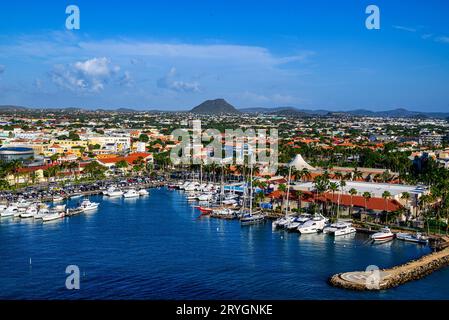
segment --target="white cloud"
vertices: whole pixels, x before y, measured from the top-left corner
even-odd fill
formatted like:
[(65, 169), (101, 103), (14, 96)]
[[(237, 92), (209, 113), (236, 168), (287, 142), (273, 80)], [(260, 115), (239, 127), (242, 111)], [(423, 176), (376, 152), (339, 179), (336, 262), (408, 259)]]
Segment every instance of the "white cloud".
[(200, 92), (200, 87), (199, 83), (195, 81), (189, 82), (177, 80), (175, 80), (176, 74), (176, 68), (172, 67), (165, 77), (161, 78), (157, 81), (157, 86), (160, 88), (170, 89), (179, 92)]
[(436, 38), (435, 37), (435, 41), (443, 43), (449, 43), (449, 37), (447, 36), (441, 36)]
[(106, 83), (108, 83), (111, 78), (119, 72), (120, 68), (121, 67), (112, 65), (109, 59), (103, 57), (99, 58), (95, 58), (77, 62), (67, 65), (56, 65), (50, 75), (53, 82), (59, 86), (73, 91), (96, 92), (102, 91)]
[(404, 31), (411, 32), (416, 32), (417, 30), (416, 28), (412, 28), (398, 25), (393, 25), (393, 28)]

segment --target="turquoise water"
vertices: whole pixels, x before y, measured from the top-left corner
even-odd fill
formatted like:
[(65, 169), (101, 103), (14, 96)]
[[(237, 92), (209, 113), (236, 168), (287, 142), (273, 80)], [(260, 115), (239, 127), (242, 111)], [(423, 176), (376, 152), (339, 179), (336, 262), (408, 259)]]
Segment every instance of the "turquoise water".
[[(449, 295), (449, 269), (438, 271), (423, 279), (384, 292), (353, 292), (331, 287), (325, 282), (329, 276), (339, 272), (364, 269), (373, 264), (382, 268), (392, 266), (430, 252), (427, 247), (396, 241), (380, 245), (370, 245), (365, 235), (354, 235), (337, 239), (321, 234), (302, 236), (281, 231), (273, 232), (270, 221), (262, 225), (241, 227), (238, 221), (229, 221), (206, 218), (197, 219), (198, 213), (185, 199), (182, 192), (163, 189), (152, 189), (147, 197), (135, 199), (103, 199), (98, 195), (90, 200), (102, 202), (98, 211), (47, 223), (2, 218), (0, 222), (0, 299), (447, 299)], [(80, 290), (69, 290), (65, 288), (66, 275), (65, 270), (68, 265), (77, 265), (81, 270)]]

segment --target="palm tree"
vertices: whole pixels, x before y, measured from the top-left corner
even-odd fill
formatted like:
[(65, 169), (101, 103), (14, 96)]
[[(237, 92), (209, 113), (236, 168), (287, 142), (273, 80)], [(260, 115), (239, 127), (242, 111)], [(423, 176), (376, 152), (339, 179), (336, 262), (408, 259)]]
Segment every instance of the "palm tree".
[(329, 189), (332, 193), (332, 202), (331, 214), (332, 216), (333, 212), (335, 206), (334, 205), (335, 191), (336, 193), (339, 189), (339, 185), (337, 183), (333, 182), (329, 183)]
[(350, 197), (351, 197), (350, 210), (350, 215), (352, 218), (353, 208), (353, 197), (355, 194), (356, 196), (358, 192), (355, 188), (351, 188), (349, 191)]
[[(382, 195), (382, 197), (385, 201), (385, 207), (386, 215), (388, 218), (388, 199), (392, 198), (391, 197), (391, 193), (388, 191), (384, 191)], [(387, 218), (386, 218), (387, 220), (389, 219)], [(388, 224), (388, 221), (387, 222)]]
[(365, 212), (366, 212), (368, 207), (367, 203), (369, 199), (371, 199), (372, 196), (370, 192), (367, 191), (363, 193), (363, 195), (365, 203)]

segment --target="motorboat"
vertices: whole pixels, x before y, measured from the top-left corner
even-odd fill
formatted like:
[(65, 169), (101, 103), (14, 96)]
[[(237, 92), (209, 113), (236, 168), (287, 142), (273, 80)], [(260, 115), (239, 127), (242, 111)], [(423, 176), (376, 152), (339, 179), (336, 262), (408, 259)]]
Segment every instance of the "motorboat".
[(61, 196), (54, 196), (52, 199), (53, 202), (60, 202), (64, 200), (65, 199)]
[(312, 219), (310, 214), (303, 214), (299, 216), (292, 219), (285, 227), (287, 230), (292, 231), (297, 231), (299, 227), (300, 227), (306, 222)]
[(211, 193), (205, 193), (198, 196), (198, 200), (201, 201), (208, 201), (212, 200), (213, 196), (213, 194)]
[(211, 214), (213, 211), (213, 209), (208, 207), (199, 206), (198, 208), (199, 210), (202, 214), (203, 215)]
[(64, 217), (65, 213), (63, 212), (53, 212), (48, 214), (47, 214), (42, 217), (43, 222), (46, 222), (59, 219)]
[(259, 213), (246, 213), (248, 214), (244, 214), (240, 219), (241, 226), (242, 225), (248, 225), (261, 223), (265, 221), (265, 216)]
[(33, 205), (33, 206), (28, 207), (25, 212), (21, 213), (20, 216), (22, 218), (32, 218), (36, 215), (38, 214), (38, 210), (37, 206)]
[(86, 199), (81, 203), (80, 208), (83, 212), (95, 210), (98, 208), (99, 204), (99, 203), (89, 201), (91, 200)]
[(149, 192), (145, 189), (140, 189), (138, 192), (140, 196), (150, 195), (149, 194)]
[(15, 205), (10, 205), (3, 211), (0, 214), (1, 217), (6, 217), (15, 216), (19, 211), (18, 212), (18, 207)]
[(139, 193), (134, 189), (130, 189), (122, 195), (124, 196), (122, 197), (127, 198), (132, 198), (139, 197)]
[(14, 204), (19, 208), (27, 208), (32, 204), (24, 199), (20, 199)]
[(315, 215), (314, 217), (310, 219), (305, 222), (300, 226), (299, 226), (297, 230), (302, 234), (308, 234), (315, 233), (319, 232), (323, 230), (328, 220), (328, 219), (321, 215)]
[(0, 205), (0, 213), (6, 210), (8, 207), (7, 205)]
[(83, 194), (81, 193), (74, 193), (70, 195), (70, 199), (75, 199), (83, 197)]
[(406, 233), (397, 233), (396, 236), (397, 239), (400, 240), (417, 243), (424, 244), (428, 244), (429, 240), (429, 238), (428, 237), (421, 234), (421, 233), (418, 232), (414, 234)]
[(384, 227), (380, 229), (380, 231), (373, 234), (372, 234), (370, 238), (374, 241), (377, 242), (384, 242), (388, 241), (393, 240), (394, 236), (394, 235), (388, 227)]
[(111, 198), (116, 197), (122, 197), (124, 193), (119, 189), (115, 187), (111, 187), (107, 189), (103, 194)]
[(49, 209), (45, 208), (41, 208), (35, 216), (34, 214), (34, 219), (43, 219), (43, 217), (49, 214), (50, 214), (50, 213)]
[(349, 234), (357, 232), (356, 231), (356, 230), (352, 225), (351, 223), (345, 222), (339, 222), (331, 224), (323, 229), (323, 233), (324, 233), (336, 236), (340, 236)]

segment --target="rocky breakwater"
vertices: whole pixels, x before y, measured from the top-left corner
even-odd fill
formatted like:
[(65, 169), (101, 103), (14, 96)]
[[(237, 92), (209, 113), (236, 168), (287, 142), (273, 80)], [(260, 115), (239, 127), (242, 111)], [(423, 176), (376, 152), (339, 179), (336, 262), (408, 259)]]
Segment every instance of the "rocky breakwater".
[(365, 271), (358, 271), (342, 273), (337, 274), (329, 278), (329, 282), (332, 286), (353, 290), (382, 290), (392, 288), (398, 286), (407, 282), (420, 279), (441, 268), (449, 266), (449, 247), (442, 250), (426, 255), (416, 260), (412, 260), (405, 264), (388, 269), (376, 269), (373, 265)]

